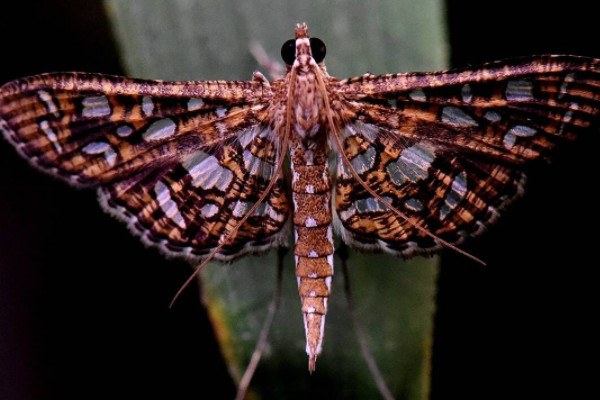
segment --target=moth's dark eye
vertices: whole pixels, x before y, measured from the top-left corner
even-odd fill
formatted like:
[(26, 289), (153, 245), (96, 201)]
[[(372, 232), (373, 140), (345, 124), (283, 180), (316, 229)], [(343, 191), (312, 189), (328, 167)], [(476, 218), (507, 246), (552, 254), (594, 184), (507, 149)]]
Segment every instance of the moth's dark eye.
[(295, 58), (295, 53), (296, 49), (295, 40), (293, 39), (289, 39), (291, 40), (288, 40), (282, 45), (281, 50), (281, 56), (283, 60), (286, 64), (291, 66), (294, 62)]
[(324, 43), (321, 39), (317, 38), (309, 38), (310, 42), (312, 55), (315, 61), (318, 63), (322, 62), (325, 57), (326, 53), (326, 47)]

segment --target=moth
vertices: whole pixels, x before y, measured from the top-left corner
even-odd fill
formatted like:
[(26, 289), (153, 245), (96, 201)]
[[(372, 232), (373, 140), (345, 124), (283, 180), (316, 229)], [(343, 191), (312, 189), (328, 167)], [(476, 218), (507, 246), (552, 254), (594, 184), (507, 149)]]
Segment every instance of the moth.
[(257, 71), (251, 81), (201, 81), (167, 82), (85, 73), (55, 73), (22, 78), (0, 87), (0, 127), (4, 136), (32, 165), (75, 186), (96, 187), (102, 207), (127, 225), (147, 245), (156, 247), (169, 256), (183, 257), (204, 266), (209, 260), (230, 261), (249, 253), (260, 253), (286, 244), (293, 232), (297, 278), (311, 372), (322, 349), (327, 304), (334, 268), (334, 232), (348, 245), (358, 250), (381, 251), (404, 257), (433, 254), (447, 247), (473, 258), (458, 248), (469, 237), (478, 236), (496, 221), (501, 211), (523, 192), (527, 165), (537, 160), (547, 160), (553, 149), (597, 128), (600, 105), (600, 60), (571, 56), (540, 56), (508, 60), (434, 73), (409, 73), (339, 79), (328, 75), (323, 61), (327, 50), (321, 40), (309, 37), (306, 24), (297, 24), (294, 39), (285, 42), (280, 52), (287, 67), (285, 77), (270, 81)]

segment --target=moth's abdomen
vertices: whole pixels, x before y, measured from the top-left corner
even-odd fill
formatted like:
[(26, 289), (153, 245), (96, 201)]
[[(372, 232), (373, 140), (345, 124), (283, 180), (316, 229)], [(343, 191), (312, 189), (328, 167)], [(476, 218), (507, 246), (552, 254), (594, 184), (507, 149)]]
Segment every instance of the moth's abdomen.
[(328, 171), (328, 166), (326, 162), (319, 165), (299, 165), (292, 163), (292, 171), (293, 175), (292, 186), (294, 205), (294, 217), (296, 274), (302, 305), (302, 311), (304, 320), (307, 344), (306, 350), (309, 356), (309, 370), (314, 371), (316, 358), (321, 353), (327, 303), (331, 288), (331, 281), (333, 273), (333, 255), (334, 251), (333, 240), (331, 201), (331, 181)]

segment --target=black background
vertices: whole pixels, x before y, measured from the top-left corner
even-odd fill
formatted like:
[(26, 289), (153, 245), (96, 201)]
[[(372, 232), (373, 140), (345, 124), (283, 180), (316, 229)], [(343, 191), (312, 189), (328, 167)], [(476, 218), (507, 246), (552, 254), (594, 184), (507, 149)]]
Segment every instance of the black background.
[[(202, 398), (208, 390), (219, 391), (209, 398), (233, 398), (234, 389), (218, 351), (195, 288), (186, 291), (175, 309), (166, 309), (171, 297), (190, 272), (187, 263), (163, 260), (155, 250), (146, 250), (119, 223), (101, 213), (92, 191), (76, 191), (28, 167), (7, 143), (0, 140), (0, 399), (54, 399), (122, 397)], [(466, 249), (489, 263), (484, 268), (452, 253), (444, 254), (439, 282), (433, 360), (432, 399), (577, 397), (596, 392), (593, 364), (598, 355), (593, 324), (597, 302), (595, 274), (598, 204), (593, 185), (598, 182), (598, 138), (595, 131), (590, 136), (563, 150), (552, 164), (532, 169), (526, 194), (485, 237), (471, 242)], [(600, 57), (598, 14), (582, 1), (569, 1), (553, 7), (526, 1), (458, 1), (447, 4), (453, 66), (513, 56), (549, 53), (565, 53)], [(0, 83), (25, 75), (51, 71), (80, 70), (122, 74), (116, 50), (100, 3), (74, 0), (30, 1), (1, 11)]]

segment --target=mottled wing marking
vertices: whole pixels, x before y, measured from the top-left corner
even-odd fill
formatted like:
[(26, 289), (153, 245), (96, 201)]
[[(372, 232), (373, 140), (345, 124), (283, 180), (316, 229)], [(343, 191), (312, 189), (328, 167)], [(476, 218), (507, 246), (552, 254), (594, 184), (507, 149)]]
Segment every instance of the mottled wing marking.
[[(169, 255), (182, 255), (198, 260), (216, 247), (221, 237), (231, 230), (261, 194), (270, 180), (277, 157), (278, 138), (267, 125), (269, 96), (258, 82), (172, 82), (148, 81), (91, 74), (50, 74), (14, 81), (2, 87), (0, 102), (0, 126), (4, 134), (27, 159), (38, 168), (73, 184), (99, 186), (100, 201), (108, 211), (125, 221), (146, 244), (156, 245)], [(229, 260), (248, 252), (261, 251), (285, 242), (286, 232), (284, 226), (290, 212), (283, 180), (279, 177), (267, 201), (240, 229), (232, 242), (223, 248), (215, 258)]]
[[(14, 81), (2, 87), (1, 103), (5, 136), (35, 165), (44, 170), (78, 185), (105, 183), (134, 173), (143, 168), (154, 168), (173, 161), (180, 154), (195, 148), (206, 148), (217, 145), (248, 124), (257, 123), (260, 113), (264, 111), (267, 99), (258, 98), (255, 93), (261, 93), (260, 86), (254, 82), (171, 82), (149, 81), (92, 74), (48, 74)], [(223, 129), (225, 104), (228, 108), (227, 129)], [(202, 100), (202, 107), (193, 102)]]
[[(597, 61), (575, 57), (546, 56), (483, 65), (477, 68), (441, 72), (359, 77), (340, 82), (340, 86), (348, 103), (342, 131), (346, 151), (353, 167), (380, 196), (436, 235), (451, 243), (460, 244), (465, 237), (478, 235), (497, 218), (498, 212), (522, 192), (525, 179), (522, 167), (530, 161), (546, 158), (558, 143), (572, 140), (592, 127), (597, 127), (600, 104), (600, 66)], [(371, 250), (382, 250), (406, 256), (437, 251), (440, 246), (416, 230), (412, 225), (388, 210), (354, 181), (339, 159), (336, 192), (337, 227), (344, 240), (354, 247)]]
[[(144, 242), (158, 245), (167, 255), (183, 254), (189, 258), (202, 258), (218, 245), (220, 240), (236, 226), (266, 188), (271, 176), (266, 171), (272, 171), (276, 158), (276, 138), (267, 126), (251, 126), (209, 153), (199, 149), (183, 157), (180, 164), (160, 174), (159, 180), (152, 174), (137, 179), (135, 185), (125, 181), (101, 189), (100, 193), (103, 204), (119, 217), (129, 222), (130, 226), (141, 233)], [(216, 257), (219, 261), (227, 261), (247, 253), (264, 251), (276, 245), (286, 245), (288, 228), (284, 229), (290, 213), (288, 199), (281, 176), (277, 181), (272, 192), (236, 234), (231, 243), (223, 247)], [(249, 131), (252, 137), (248, 139)]]

